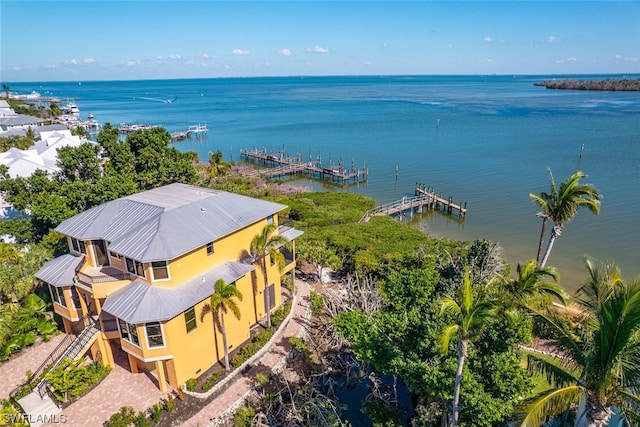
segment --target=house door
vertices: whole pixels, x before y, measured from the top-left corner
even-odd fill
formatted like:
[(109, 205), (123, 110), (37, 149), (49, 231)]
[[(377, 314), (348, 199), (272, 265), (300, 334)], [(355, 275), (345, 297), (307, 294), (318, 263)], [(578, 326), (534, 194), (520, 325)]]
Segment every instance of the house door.
[[(275, 288), (274, 283), (267, 288), (265, 292), (264, 301), (265, 311), (270, 311), (275, 305)], [(267, 299), (267, 294), (269, 298), (268, 302)], [(269, 305), (268, 304), (269, 301)]]
[(104, 240), (92, 240), (91, 243), (92, 243), (94, 255), (96, 266), (105, 266), (109, 265), (109, 259), (106, 250), (106, 246)]

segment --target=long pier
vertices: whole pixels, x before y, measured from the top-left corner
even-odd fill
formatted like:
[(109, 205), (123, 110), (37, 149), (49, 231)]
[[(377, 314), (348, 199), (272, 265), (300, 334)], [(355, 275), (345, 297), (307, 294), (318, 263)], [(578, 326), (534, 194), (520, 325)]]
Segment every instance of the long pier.
[(465, 201), (462, 205), (453, 203), (453, 197), (444, 198), (441, 193), (437, 193), (430, 187), (417, 183), (415, 189), (415, 194), (412, 198), (406, 196), (399, 200), (378, 206), (367, 211), (360, 222), (365, 222), (374, 216), (403, 216), (406, 214), (412, 217), (414, 212), (421, 213), (427, 210), (440, 210), (446, 214), (451, 215), (457, 211), (459, 219), (463, 220), (467, 212), (467, 205)]
[(294, 156), (286, 156), (283, 151), (273, 152), (268, 152), (266, 148), (260, 149), (255, 148), (251, 150), (241, 150), (241, 156), (248, 160), (271, 167), (266, 169), (261, 169), (255, 173), (270, 178), (291, 175), (305, 175), (344, 184), (351, 182), (355, 183), (368, 180), (368, 171), (366, 167), (362, 169), (356, 169), (352, 163), (351, 169), (346, 169), (341, 161), (336, 165), (323, 166), (320, 160), (304, 162), (301, 154)]

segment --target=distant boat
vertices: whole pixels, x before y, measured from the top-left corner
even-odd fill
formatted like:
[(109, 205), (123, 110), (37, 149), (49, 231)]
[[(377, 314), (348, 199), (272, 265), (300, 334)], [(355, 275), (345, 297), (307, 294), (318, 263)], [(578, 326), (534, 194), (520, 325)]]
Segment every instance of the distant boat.
[(76, 116), (80, 114), (80, 110), (79, 109), (75, 103), (69, 103), (62, 109), (64, 114), (67, 114)]

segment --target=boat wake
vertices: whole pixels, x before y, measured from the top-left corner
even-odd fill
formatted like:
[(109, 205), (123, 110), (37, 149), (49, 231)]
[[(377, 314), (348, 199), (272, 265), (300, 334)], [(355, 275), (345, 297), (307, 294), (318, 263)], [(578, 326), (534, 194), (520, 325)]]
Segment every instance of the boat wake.
[(177, 97), (175, 95), (172, 99), (157, 98), (151, 97), (135, 97), (132, 99), (137, 100), (143, 100), (147, 101), (158, 102), (168, 104), (170, 104), (176, 101)]

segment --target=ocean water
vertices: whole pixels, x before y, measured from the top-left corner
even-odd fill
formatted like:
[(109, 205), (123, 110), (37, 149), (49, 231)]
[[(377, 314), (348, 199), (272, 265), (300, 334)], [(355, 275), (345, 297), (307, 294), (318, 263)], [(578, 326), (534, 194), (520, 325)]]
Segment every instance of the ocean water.
[[(203, 161), (211, 150), (221, 150), (227, 160), (240, 161), (240, 149), (261, 147), (335, 164), (342, 159), (346, 167), (369, 168), (369, 181), (344, 187), (307, 179), (290, 180), (315, 191), (346, 191), (367, 194), (383, 204), (412, 194), (416, 183), (423, 183), (459, 202), (467, 202), (468, 213), (464, 222), (434, 212), (412, 220), (411, 224), (431, 235), (464, 240), (487, 238), (503, 245), (508, 261), (513, 264), (535, 258), (541, 223), (528, 194), (549, 191), (549, 167), (558, 184), (578, 169), (589, 175), (584, 182), (591, 183), (603, 194), (600, 216), (581, 210), (559, 236), (548, 263), (559, 268), (562, 285), (575, 290), (586, 277), (582, 259), (586, 255), (617, 262), (627, 280), (640, 276), (640, 196), (640, 92), (554, 91), (532, 85), (537, 81), (566, 76), (371, 76), (363, 77), (305, 77), (76, 82), (7, 83), (13, 92), (37, 92), (64, 100), (74, 99), (84, 119), (91, 112), (98, 122), (160, 124), (172, 132), (186, 130), (190, 125), (207, 124), (209, 136), (175, 144), (179, 149), (197, 151)], [(583, 79), (624, 76), (572, 76)]]

